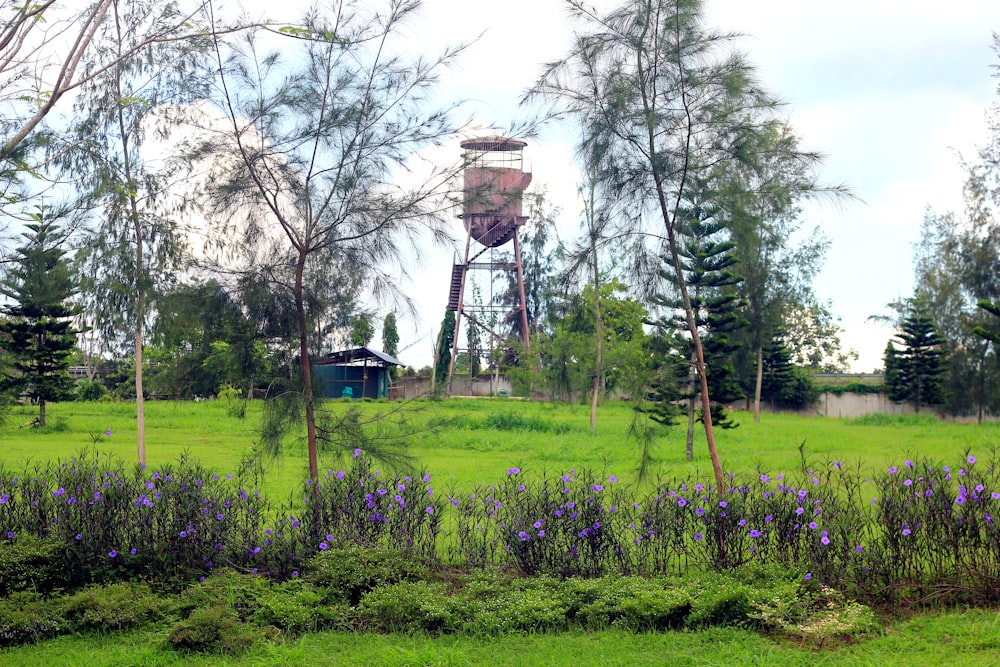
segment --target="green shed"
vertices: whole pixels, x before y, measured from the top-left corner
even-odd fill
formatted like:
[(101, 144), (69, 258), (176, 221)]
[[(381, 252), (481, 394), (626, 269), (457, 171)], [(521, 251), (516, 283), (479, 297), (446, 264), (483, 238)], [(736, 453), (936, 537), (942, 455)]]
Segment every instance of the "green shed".
[(321, 395), (330, 398), (348, 397), (353, 398), (387, 398), (389, 393), (389, 369), (393, 366), (402, 366), (403, 364), (388, 354), (365, 347), (331, 353), (313, 363), (313, 374)]

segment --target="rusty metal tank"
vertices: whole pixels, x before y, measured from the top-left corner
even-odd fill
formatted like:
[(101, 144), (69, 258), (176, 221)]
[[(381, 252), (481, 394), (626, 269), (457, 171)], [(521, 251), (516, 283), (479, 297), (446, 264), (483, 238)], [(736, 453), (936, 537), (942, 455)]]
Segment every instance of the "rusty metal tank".
[(460, 216), (472, 237), (481, 244), (488, 247), (500, 247), (512, 239), (518, 226), (525, 224), (527, 217), (522, 215), (522, 194), (531, 181), (531, 174), (523, 171), (523, 150), (525, 142), (503, 137), (482, 137), (461, 142), (464, 163), (463, 212)]

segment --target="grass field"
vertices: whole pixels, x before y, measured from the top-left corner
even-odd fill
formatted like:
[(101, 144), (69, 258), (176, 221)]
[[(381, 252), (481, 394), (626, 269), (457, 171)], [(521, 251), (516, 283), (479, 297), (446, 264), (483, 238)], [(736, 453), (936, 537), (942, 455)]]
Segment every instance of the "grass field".
[[(613, 403), (601, 407), (595, 432), (588, 427), (588, 406), (503, 400), (461, 400), (415, 402), (410, 422), (417, 426), (437, 418), (449, 425), (435, 433), (420, 432), (409, 438), (408, 452), (416, 468), (430, 470), (439, 488), (462, 487), (498, 479), (511, 466), (538, 472), (589, 468), (617, 475), (623, 481), (634, 480), (639, 458), (639, 445), (627, 436), (633, 413), (627, 404)], [(1000, 424), (957, 424), (941, 422), (931, 417), (893, 419), (876, 417), (852, 420), (765, 414), (757, 424), (748, 413), (736, 413), (739, 428), (717, 432), (718, 448), (726, 472), (749, 473), (759, 467), (773, 473), (799, 470), (802, 443), (809, 465), (823, 465), (839, 459), (846, 465), (858, 463), (867, 468), (884, 467), (918, 455), (948, 463), (959, 459), (967, 449), (982, 457), (1000, 442)], [(96, 442), (100, 452), (134, 461), (137, 435), (134, 404), (122, 403), (68, 403), (48, 406), (49, 426), (45, 429), (19, 428), (35, 414), (29, 407), (16, 408), (0, 432), (0, 462), (9, 469), (23, 468), (26, 461), (65, 459)], [(146, 442), (149, 466), (155, 469), (187, 453), (219, 472), (232, 470), (252, 447), (260, 421), (261, 404), (251, 403), (244, 420), (230, 415), (224, 401), (198, 402), (150, 402), (146, 404)], [(655, 444), (653, 475), (707, 479), (712, 475), (703, 435), (696, 430), (695, 461), (688, 463), (685, 458), (683, 428), (674, 428)], [(297, 488), (306, 476), (306, 453), (302, 439), (289, 439), (283, 455), (269, 466), (265, 490), (282, 498)], [(342, 458), (330, 452), (322, 455), (321, 466), (334, 468)], [(368, 413), (388, 408), (388, 404), (362, 403), (358, 405)], [(331, 410), (347, 410), (348, 404), (331, 403)]]
[(122, 667), (138, 665), (258, 666), (275, 665), (311, 665), (390, 667), (493, 665), (499, 667), (578, 666), (738, 666), (799, 667), (810, 665), (857, 667), (910, 667), (917, 664), (962, 667), (987, 667), (1000, 665), (1000, 616), (992, 611), (972, 610), (960, 612), (930, 613), (893, 624), (883, 636), (849, 645), (808, 648), (764, 637), (752, 631), (733, 628), (718, 628), (697, 632), (634, 633), (610, 631), (601, 632), (524, 635), (485, 638), (444, 636), (314, 633), (288, 643), (257, 644), (241, 657), (209, 656), (182, 656), (161, 647), (166, 632), (144, 631), (101, 636), (72, 636), (0, 652), (0, 662), (7, 667), (58, 665), (65, 667)]
[[(295, 664), (368, 665), (672, 665), (909, 665), (913, 664), (1000, 665), (1000, 614), (987, 610), (956, 610), (893, 620), (882, 636), (833, 647), (804, 647), (737, 628), (651, 634), (614, 632), (517, 635), (494, 638), (318, 633), (287, 642), (257, 644), (242, 658), (180, 656), (163, 645), (166, 629), (150, 628), (123, 634), (71, 636), (0, 652), (0, 665), (124, 665), (291, 665)], [(627, 436), (632, 414), (628, 405), (611, 403), (600, 410), (596, 432), (588, 428), (588, 407), (503, 400), (418, 401), (410, 422), (418, 426), (440, 418), (448, 425), (433, 433), (423, 432), (410, 438), (408, 450), (415, 467), (432, 472), (437, 488), (463, 488), (500, 479), (514, 465), (528, 472), (593, 468), (634, 483), (639, 446)], [(737, 413), (739, 428), (718, 433), (720, 455), (727, 471), (748, 474), (759, 467), (770, 472), (799, 470), (802, 442), (808, 465), (822, 466), (835, 460), (873, 470), (920, 456), (947, 463), (960, 460), (967, 450), (983, 458), (1000, 442), (1000, 425), (955, 425), (926, 417), (895, 419), (875, 417), (855, 421), (766, 414), (758, 424), (747, 414)], [(71, 403), (50, 406), (47, 429), (19, 428), (34, 416), (32, 408), (15, 407), (0, 432), (0, 462), (9, 470), (23, 470), (34, 461), (66, 460), (94, 443), (102, 453), (134, 461), (136, 438), (134, 405), (121, 403)], [(233, 470), (252, 447), (261, 418), (261, 405), (251, 404), (244, 420), (232, 416), (225, 401), (146, 403), (147, 449), (152, 470), (188, 454), (221, 473)], [(654, 476), (711, 478), (703, 437), (697, 438), (694, 462), (685, 461), (682, 429), (675, 429), (655, 444)], [(281, 457), (270, 464), (262, 491), (278, 502), (297, 495), (306, 473), (304, 443), (290, 438)], [(358, 403), (366, 413), (387, 409), (386, 403)], [(322, 458), (324, 467), (336, 467), (341, 459), (329, 452)], [(333, 410), (347, 410), (348, 404), (333, 403)]]

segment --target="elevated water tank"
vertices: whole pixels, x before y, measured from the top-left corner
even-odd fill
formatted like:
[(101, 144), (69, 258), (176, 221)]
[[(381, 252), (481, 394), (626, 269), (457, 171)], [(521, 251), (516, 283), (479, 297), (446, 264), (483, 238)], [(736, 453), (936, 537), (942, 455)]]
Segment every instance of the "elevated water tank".
[(522, 194), (531, 181), (531, 174), (523, 172), (523, 149), (526, 142), (502, 137), (482, 137), (461, 142), (464, 163), (463, 212), (460, 216), (467, 230), (476, 241), (487, 247), (499, 247), (512, 239), (517, 226), (525, 224), (527, 217), (522, 215)]

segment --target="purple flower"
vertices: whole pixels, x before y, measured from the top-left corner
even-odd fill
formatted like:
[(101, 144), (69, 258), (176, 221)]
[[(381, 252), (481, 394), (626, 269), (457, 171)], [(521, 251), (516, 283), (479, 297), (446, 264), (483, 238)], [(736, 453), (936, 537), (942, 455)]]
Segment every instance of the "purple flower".
[(808, 526), (810, 529), (814, 530), (817, 528), (818, 524), (814, 521), (813, 521), (809, 523)]
[(592, 487), (595, 492), (600, 492), (604, 490), (604, 486), (597, 484), (593, 484)]
[(533, 527), (536, 529), (540, 529), (544, 523), (540, 520), (539, 520), (533, 523)]
[(821, 537), (821, 543), (827, 546), (830, 542), (827, 531), (823, 531)]
[(763, 533), (761, 531), (754, 529), (750, 529), (748, 533), (750, 537), (755, 539), (761, 537)]
[(8, 531), (7, 534), (8, 539), (13, 539), (15, 535), (13, 531)]
[(76, 533), (75, 539), (78, 541), (82, 540), (82, 534), (78, 533), (77, 535)]
[(857, 545), (854, 550), (855, 552), (860, 554), (863, 550), (863, 546), (861, 545)]
[(545, 531), (543, 530), (539, 530), (537, 534), (539, 538), (540, 537), (544, 537), (545, 535)]
[(725, 500), (719, 502), (719, 507), (724, 508), (726, 508), (728, 505), (727, 501), (723, 501)]
[(116, 550), (112, 550), (108, 552), (108, 556), (111, 558), (115, 558), (117, 556), (117, 552)]
[(187, 536), (187, 532), (183, 530), (181, 532), (180, 530), (179, 537), (182, 538), (186, 538)]
[(902, 529), (901, 533), (903, 536), (907, 536), (911, 534), (911, 532), (910, 528), (906, 527)]
[(321, 542), (319, 545), (319, 549), (323, 551), (327, 550), (330, 546), (325, 542)]
[(955, 500), (956, 504), (963, 505), (965, 501), (965, 496), (963, 496), (959, 495)]
[(703, 537), (702, 533), (698, 532), (699, 533), (695, 533), (694, 538), (696, 541), (700, 541), (704, 538)]
[(903, 485), (908, 487), (912, 485), (912, 480), (910, 479), (906, 479), (903, 483)]
[(764, 520), (769, 523), (773, 521), (773, 516), (771, 515), (767, 515)]
[(434, 509), (433, 506), (427, 506), (425, 509), (425, 510), (428, 515), (432, 515), (434, 513)]
[(112, 434), (112, 429), (108, 428), (105, 432), (105, 437), (110, 437)]
[(972, 455), (968, 455), (966, 460), (970, 465), (976, 463), (976, 457)]
[(893, 466), (889, 468), (888, 471), (890, 474), (896, 474), (896, 473), (898, 469), (896, 466)]
[(422, 479), (424, 483), (428, 483), (430, 481), (431, 477), (430, 473), (429, 472), (425, 472), (422, 478)]
[(508, 469), (507, 470), (506, 472), (508, 476), (517, 475), (521, 470), (517, 467), (513, 467)]
[(677, 502), (678, 506), (682, 507), (686, 507), (687, 502), (685, 498), (681, 497)]
[(905, 466), (912, 469), (914, 465), (912, 461), (910, 460), (906, 460), (904, 463)]
[(565, 475), (565, 474), (561, 476), (562, 481), (566, 482), (567, 483), (571, 481), (572, 479), (569, 475)]
[(353, 453), (353, 457), (356, 458), (360, 456), (362, 452), (361, 448), (356, 448)]
[(132, 555), (136, 555), (137, 551), (137, 549), (135, 548), (131, 548), (130, 553)]
[(524, 542), (529, 540), (530, 539), (530, 535), (526, 532), (525, 531), (521, 531), (517, 533), (520, 540), (520, 541)]
[(298, 571), (294, 571), (290, 574), (293, 578), (297, 578), (299, 576), (299, 572)]
[(700, 483), (699, 483), (695, 485), (694, 490), (697, 492), (699, 492), (703, 490), (704, 488), (704, 486)]
[(617, 478), (615, 475), (611, 475), (608, 479), (609, 483), (615, 483), (617, 482)]
[(65, 493), (65, 489), (61, 487), (51, 494), (56, 497), (63, 495)]
[(804, 512), (804, 508), (800, 506), (796, 508), (795, 513), (798, 515), (802, 515)]
[(760, 477), (760, 481), (765, 483), (770, 481), (770, 478), (766, 475), (761, 473)]
[(811, 580), (812, 576), (813, 575), (809, 572), (807, 572), (804, 576), (804, 580), (808, 581)]
[(219, 521), (223, 520), (224, 516), (222, 513), (218, 513), (215, 518)]
[(840, 461), (838, 460), (833, 463), (834, 467), (839, 470), (840, 469), (842, 468), (842, 465)]
[(344, 479), (345, 475), (345, 473), (343, 470), (339, 470), (336, 474), (336, 479)]

